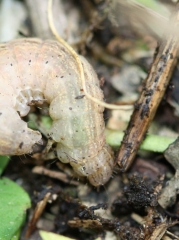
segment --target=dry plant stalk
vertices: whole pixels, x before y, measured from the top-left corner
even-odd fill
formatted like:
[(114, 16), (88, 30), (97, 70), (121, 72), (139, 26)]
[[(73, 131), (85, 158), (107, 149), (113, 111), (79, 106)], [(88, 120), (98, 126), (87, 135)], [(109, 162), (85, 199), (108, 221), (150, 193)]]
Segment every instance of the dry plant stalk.
[[(179, 28), (179, 14), (178, 9), (172, 20), (169, 25), (169, 30), (167, 30), (165, 36), (161, 41), (159, 48), (152, 65), (141, 94), (137, 102), (136, 102), (134, 110), (121, 145), (118, 156), (117, 161), (120, 168), (123, 171), (127, 170), (131, 164), (142, 142), (145, 137), (150, 124), (154, 117), (157, 109), (164, 95), (170, 80), (172, 73), (178, 59), (176, 59), (179, 47), (179, 38), (178, 34)], [(179, 8), (177, 5), (177, 9)]]
[(36, 228), (36, 224), (43, 212), (46, 206), (48, 201), (50, 198), (52, 194), (49, 192), (47, 192), (43, 199), (39, 202), (38, 202), (34, 212), (32, 218), (29, 223), (28, 226), (26, 233), (26, 237), (28, 238), (35, 229)]
[(57, 171), (50, 170), (42, 166), (37, 166), (33, 168), (32, 172), (34, 173), (48, 176), (52, 178), (61, 180), (62, 182), (69, 183), (72, 185), (79, 185), (79, 182), (78, 181), (70, 180), (69, 180), (67, 175), (64, 173)]

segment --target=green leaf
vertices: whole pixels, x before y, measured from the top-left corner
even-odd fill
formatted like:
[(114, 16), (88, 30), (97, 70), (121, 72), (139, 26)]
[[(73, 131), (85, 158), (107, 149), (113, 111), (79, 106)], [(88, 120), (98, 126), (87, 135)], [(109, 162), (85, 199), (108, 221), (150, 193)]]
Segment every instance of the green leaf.
[(7, 156), (0, 156), (0, 176), (4, 170), (9, 162), (10, 158)]
[(11, 240), (18, 240), (20, 237), (20, 231), (21, 233), (20, 229), (19, 229), (12, 238)]
[(40, 231), (39, 233), (42, 239), (45, 240), (75, 240), (64, 236), (49, 232), (44, 231)]
[[(168, 147), (168, 146), (176, 140), (176, 138), (164, 136), (155, 135), (147, 134), (145, 138), (140, 147), (141, 150), (143, 150), (155, 152), (159, 152), (163, 153)], [(106, 135), (106, 139), (107, 143), (115, 149), (118, 149), (120, 145), (123, 138), (124, 134), (123, 132), (106, 129), (105, 133)]]
[(12, 240), (15, 236), (23, 224), (26, 216), (26, 210), (31, 206), (31, 202), (29, 197), (27, 193), (18, 185), (9, 179), (5, 178), (4, 178), (0, 180), (0, 240)]
[(48, 116), (42, 116), (41, 120), (41, 124), (44, 128), (49, 129), (52, 127), (52, 119)]
[(28, 127), (35, 130), (41, 130), (41, 128), (43, 128), (47, 130), (51, 128), (52, 124), (52, 118), (51, 120), (50, 116), (41, 116), (41, 117), (39, 120), (36, 114), (32, 113), (31, 112), (28, 116), (29, 121), (28, 122)]

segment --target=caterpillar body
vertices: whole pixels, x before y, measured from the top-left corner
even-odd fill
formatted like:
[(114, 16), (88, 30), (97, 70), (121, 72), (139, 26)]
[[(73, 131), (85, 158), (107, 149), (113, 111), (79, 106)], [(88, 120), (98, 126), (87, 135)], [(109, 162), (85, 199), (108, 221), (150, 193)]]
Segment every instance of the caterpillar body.
[[(45, 99), (49, 105), (49, 114), (53, 121), (52, 127), (49, 131), (50, 137), (57, 143), (55, 152), (48, 153), (52, 157), (57, 156), (60, 161), (70, 164), (78, 175), (86, 176), (92, 185), (96, 186), (105, 184), (111, 176), (114, 165), (114, 159), (113, 152), (107, 144), (105, 140), (104, 132), (105, 126), (103, 118), (104, 107), (100, 106), (83, 95), (83, 88), (79, 76), (77, 65), (74, 58), (70, 54), (68, 50), (59, 42), (52, 40), (43, 40), (33, 38), (31, 39), (18, 39), (4, 44), (0, 44), (0, 155), (20, 155), (31, 152), (34, 144), (38, 143), (41, 139), (41, 134), (37, 131), (32, 130), (27, 127), (27, 123), (20, 118), (27, 115), (30, 109), (30, 105), (34, 103), (42, 104)], [(100, 88), (97, 76), (90, 64), (81, 55), (80, 58), (84, 72), (86, 88), (90, 95), (103, 101), (103, 94)]]

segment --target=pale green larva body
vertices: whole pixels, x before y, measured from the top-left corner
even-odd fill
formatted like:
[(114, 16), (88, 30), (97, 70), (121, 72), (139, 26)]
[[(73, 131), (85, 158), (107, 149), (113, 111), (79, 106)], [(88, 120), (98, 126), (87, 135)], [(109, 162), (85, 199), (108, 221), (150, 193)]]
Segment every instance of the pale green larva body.
[[(76, 173), (83, 176), (87, 176), (92, 185), (96, 186), (105, 184), (111, 176), (114, 165), (114, 159), (112, 150), (106, 143), (104, 133), (105, 126), (103, 118), (103, 107), (85, 97), (80, 79), (76, 62), (65, 47), (56, 41), (50, 40), (43, 41), (39, 39), (19, 39), (4, 44), (0, 44), (0, 155), (20, 155), (32, 152), (32, 146), (41, 140), (41, 134), (28, 128), (26, 123), (20, 117), (27, 115), (30, 109), (31, 103), (41, 103), (45, 99), (49, 106), (49, 113), (53, 121), (53, 125), (49, 132), (49, 136), (57, 143), (56, 149), (56, 153), (59, 160), (65, 163), (70, 163)], [(103, 101), (103, 94), (100, 88), (98, 79), (90, 64), (82, 57), (80, 57), (84, 71), (86, 88), (90, 95)]]

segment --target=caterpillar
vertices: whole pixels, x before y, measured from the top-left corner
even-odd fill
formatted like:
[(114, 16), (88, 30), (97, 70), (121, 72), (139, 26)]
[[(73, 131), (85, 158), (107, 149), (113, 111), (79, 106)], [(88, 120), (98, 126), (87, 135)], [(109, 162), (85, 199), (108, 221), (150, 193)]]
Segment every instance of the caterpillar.
[[(26, 39), (20, 39), (0, 44), (0, 145), (0, 155), (20, 155), (32, 152), (32, 147), (41, 141), (41, 136), (40, 132), (30, 129), (21, 117), (26, 116), (30, 110), (31, 104), (42, 104), (45, 100), (49, 105), (49, 114), (53, 121), (52, 126), (48, 134), (56, 143), (56, 150), (49, 152), (49, 157), (53, 158), (57, 157), (61, 162), (70, 164), (75, 172), (81, 176), (86, 176), (92, 185), (97, 186), (105, 184), (111, 176), (115, 164), (113, 152), (106, 142), (104, 133), (105, 127), (103, 116), (104, 107), (96, 102), (92, 101), (85, 96), (83, 85), (80, 79), (77, 65), (75, 60), (63, 44), (54, 40), (42, 40), (35, 38), (30, 38)], [(95, 72), (92, 67), (83, 56), (79, 56), (84, 74), (86, 90), (93, 98), (103, 101), (103, 93), (99, 85), (99, 81)]]

